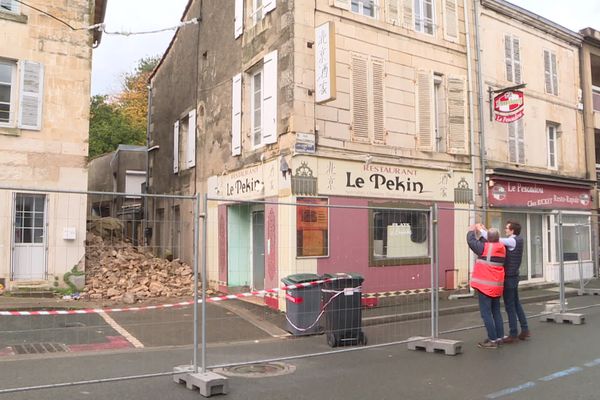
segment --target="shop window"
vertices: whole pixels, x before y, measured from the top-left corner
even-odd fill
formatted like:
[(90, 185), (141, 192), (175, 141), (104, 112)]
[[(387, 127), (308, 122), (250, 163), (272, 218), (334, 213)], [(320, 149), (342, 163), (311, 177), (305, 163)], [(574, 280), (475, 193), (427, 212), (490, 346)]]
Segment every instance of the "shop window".
[[(586, 215), (568, 214), (563, 214), (562, 219), (563, 225), (563, 259), (565, 262), (570, 261), (591, 261), (591, 240), (590, 217)], [(558, 235), (556, 241), (556, 247), (558, 250)], [(560, 259), (557, 256), (557, 261)]]
[(372, 233), (371, 258), (373, 266), (414, 264), (429, 262), (429, 213), (425, 211), (404, 210), (400, 209), (396, 210), (389, 209), (373, 209), (371, 213)]
[(328, 233), (329, 217), (328, 200), (316, 198), (297, 198), (297, 257), (311, 257), (328, 256)]

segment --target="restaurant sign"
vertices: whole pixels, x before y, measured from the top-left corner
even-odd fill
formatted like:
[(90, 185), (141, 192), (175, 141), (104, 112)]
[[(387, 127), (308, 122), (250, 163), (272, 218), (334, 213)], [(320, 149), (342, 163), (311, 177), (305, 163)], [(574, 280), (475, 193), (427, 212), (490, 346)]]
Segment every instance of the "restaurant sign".
[(571, 188), (544, 184), (492, 179), (493, 185), (489, 188), (488, 195), (488, 199), (490, 207), (514, 207), (534, 209), (583, 209), (587, 210), (591, 208), (591, 202), (590, 191), (585, 189)]
[(514, 90), (512, 91), (508, 91), (501, 93), (493, 98), (493, 105), (496, 122), (507, 123), (515, 122), (524, 116), (524, 95), (522, 91)]

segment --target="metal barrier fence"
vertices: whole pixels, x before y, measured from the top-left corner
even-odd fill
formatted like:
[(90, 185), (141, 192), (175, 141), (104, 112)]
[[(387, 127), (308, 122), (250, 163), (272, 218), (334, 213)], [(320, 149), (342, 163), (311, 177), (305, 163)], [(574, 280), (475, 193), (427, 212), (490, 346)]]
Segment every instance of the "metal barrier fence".
[[(525, 246), (520, 270), (522, 286), (533, 286), (535, 290), (521, 292), (522, 299), (548, 302), (545, 309), (527, 308), (529, 317), (542, 312), (565, 314), (569, 310), (567, 297), (573, 294), (597, 293), (597, 273), (596, 236), (597, 215), (589, 212), (491, 210), (484, 214), (468, 206), (462, 208), (443, 205), (399, 205), (357, 199), (297, 198), (294, 202), (268, 201), (239, 201), (195, 196), (135, 195), (119, 193), (39, 191), (8, 188), (0, 191), (0, 250), (3, 254), (0, 278), (11, 295), (0, 297), (0, 359), (33, 363), (50, 353), (79, 353), (103, 362), (102, 374), (98, 369), (80, 370), (60, 381), (39, 380), (30, 386), (4, 385), (0, 393), (100, 382), (213, 370), (226, 374), (229, 367), (408, 343), (424, 338), (451, 338), (460, 341), (460, 331), (477, 328), (485, 338), (477, 303), (469, 284), (474, 257), (465, 240), (468, 227), (478, 222), (503, 233), (507, 220), (520, 222)], [(18, 294), (40, 294), (37, 286), (59, 295), (60, 301), (24, 300)], [(19, 372), (2, 363), (0, 369), (3, 382), (17, 382)], [(128, 369), (123, 369), (114, 352), (126, 354)]]

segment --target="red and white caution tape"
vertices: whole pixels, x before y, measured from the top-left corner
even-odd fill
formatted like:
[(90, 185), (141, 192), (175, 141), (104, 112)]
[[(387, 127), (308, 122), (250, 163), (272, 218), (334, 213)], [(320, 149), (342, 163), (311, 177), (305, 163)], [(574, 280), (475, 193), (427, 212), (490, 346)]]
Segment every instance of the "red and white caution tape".
[[(93, 314), (151, 310), (189, 306), (194, 304), (194, 300), (176, 303), (135, 307), (115, 308), (91, 309), (57, 310), (23, 311), (0, 311), (0, 316), (37, 316), (60, 315)], [(341, 279), (346, 277), (340, 277), (338, 278), (332, 278), (284, 286), (278, 288), (252, 291), (243, 293), (211, 297), (206, 299), (207, 303), (241, 298), (262, 295), (301, 288), (311, 287)], [(203, 302), (199, 298), (198, 303)]]

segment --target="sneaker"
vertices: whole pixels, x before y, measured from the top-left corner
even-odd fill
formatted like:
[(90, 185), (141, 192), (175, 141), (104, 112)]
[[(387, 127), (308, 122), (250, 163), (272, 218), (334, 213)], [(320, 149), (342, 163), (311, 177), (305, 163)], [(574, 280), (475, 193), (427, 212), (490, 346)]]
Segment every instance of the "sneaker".
[(531, 336), (529, 330), (523, 330), (518, 336), (519, 339), (521, 340), (525, 340)]
[(502, 339), (503, 344), (508, 344), (517, 343), (519, 339), (519, 337), (517, 336), (504, 336)]
[(488, 339), (485, 340), (485, 341), (477, 343), (479, 348), (492, 349), (496, 349), (498, 348), (498, 344), (496, 341), (492, 341)]

